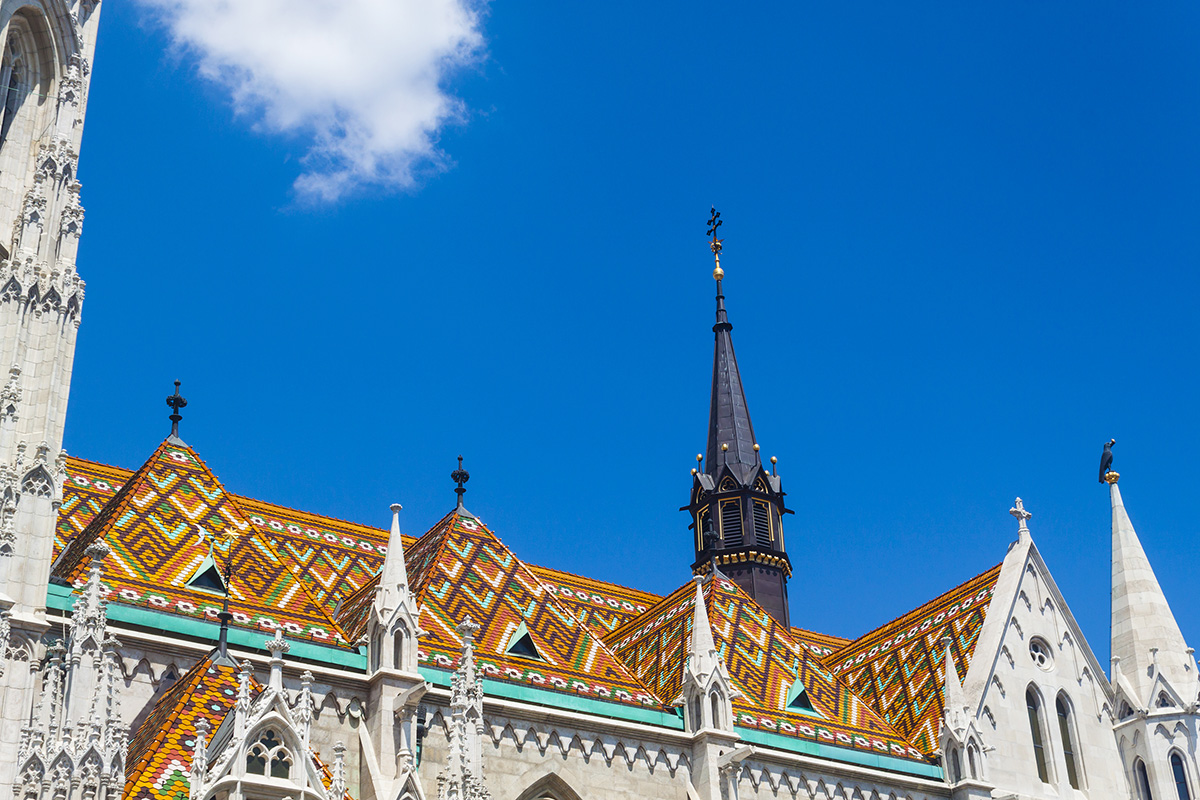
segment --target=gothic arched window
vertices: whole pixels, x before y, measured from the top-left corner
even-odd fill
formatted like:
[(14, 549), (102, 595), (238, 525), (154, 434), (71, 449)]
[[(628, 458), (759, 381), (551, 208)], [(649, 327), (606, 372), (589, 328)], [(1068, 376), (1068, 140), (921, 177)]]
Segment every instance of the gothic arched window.
[(953, 784), (962, 781), (962, 771), (960, 751), (955, 747), (951, 752), (951, 775)]
[(1144, 762), (1139, 758), (1134, 765), (1135, 779), (1139, 796), (1139, 800), (1153, 800), (1153, 795), (1151, 791), (1147, 770)]
[(1050, 783), (1045, 747), (1045, 733), (1042, 720), (1040, 699), (1032, 686), (1027, 689), (1026, 698), (1028, 718), (1032, 737), (1035, 759), (1039, 778), (1044, 783)]
[(717, 693), (713, 692), (710, 696), (712, 716), (712, 726), (716, 728), (722, 727), (723, 723), (722, 716), (720, 709), (720, 699)]
[(968, 745), (967, 749), (969, 772), (971, 779), (978, 779), (979, 777), (977, 748), (973, 740)]
[(1079, 777), (1079, 768), (1077, 762), (1076, 748), (1074, 743), (1072, 734), (1073, 722), (1069, 702), (1062, 694), (1056, 698), (1056, 708), (1068, 779), (1073, 789), (1081, 789)]
[(276, 778), (290, 778), (292, 759), (290, 753), (279, 738), (274, 730), (267, 729), (262, 734), (257, 742), (247, 750), (246, 771), (251, 774), (266, 775), (268, 766), (270, 776)]
[(1181, 755), (1177, 752), (1172, 752), (1170, 760), (1173, 776), (1176, 786), (1178, 800), (1191, 800), (1191, 796), (1188, 781), (1187, 772)]

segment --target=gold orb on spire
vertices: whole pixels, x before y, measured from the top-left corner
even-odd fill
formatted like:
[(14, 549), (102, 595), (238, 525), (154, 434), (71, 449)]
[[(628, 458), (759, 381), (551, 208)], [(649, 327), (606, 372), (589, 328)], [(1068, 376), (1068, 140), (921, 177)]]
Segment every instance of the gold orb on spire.
[(714, 280), (719, 281), (723, 279), (724, 275), (724, 271), (720, 266), (718, 261), (713, 273)]
[(1104, 480), (1111, 485), (1118, 483), (1120, 475), (1114, 471), (1109, 471), (1104, 475)]

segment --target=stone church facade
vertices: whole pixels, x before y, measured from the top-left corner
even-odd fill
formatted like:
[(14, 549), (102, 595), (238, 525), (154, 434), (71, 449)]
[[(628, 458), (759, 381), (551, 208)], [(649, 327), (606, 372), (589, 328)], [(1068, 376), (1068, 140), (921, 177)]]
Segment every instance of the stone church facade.
[(7, 368), (0, 403), (0, 800), (343, 800), (654, 798), (815, 798), (1192, 800), (1197, 790), (1198, 669), (1130, 521), (1114, 471), (1106, 475), (1112, 511), (1112, 662), (1099, 664), (1036, 546), (1022, 500), (1014, 504), (1015, 538), (973, 577), (854, 640), (804, 630), (789, 616), (784, 479), (761, 458), (734, 352), (714, 212), (711, 247), (718, 259), (713, 382), (707, 448), (698, 458), (687, 506), (695, 555), (674, 592), (661, 596), (525, 562), (465, 506), (466, 473), (460, 464), (456, 505), (426, 533), (405, 535), (397, 505), (385, 530), (233, 494), (180, 434), (182, 397), (171, 396), (171, 434), (132, 470), (64, 454), (63, 425), (85, 286), (74, 265), (83, 216), (76, 168), (100, 11), (98, 0), (0, 0), (0, 353)]

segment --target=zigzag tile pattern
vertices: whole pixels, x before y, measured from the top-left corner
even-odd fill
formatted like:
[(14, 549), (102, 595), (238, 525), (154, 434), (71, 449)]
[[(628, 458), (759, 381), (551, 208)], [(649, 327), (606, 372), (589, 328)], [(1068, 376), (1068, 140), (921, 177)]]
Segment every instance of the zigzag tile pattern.
[[(427, 635), (420, 640), (419, 660), (441, 670), (454, 670), (462, 645), (454, 627), (468, 615), (481, 626), (475, 650), (483, 675), (493, 680), (520, 683), (559, 693), (636, 706), (662, 708), (661, 700), (633, 675), (592, 630), (576, 618), (521, 560), (517, 559), (487, 527), (469, 514), (453, 512), (417, 541), (405, 554), (410, 585), (422, 610), (420, 623)], [(339, 619), (350, 636), (359, 636), (365, 627), (374, 586), (368, 586), (348, 602)], [(527, 659), (505, 654), (512, 634), (524, 622), (542, 660)]]
[[(829, 671), (807, 647), (792, 636), (791, 630), (782, 626), (730, 580), (706, 583), (704, 595), (714, 640), (733, 683), (743, 696), (733, 701), (737, 725), (848, 748), (865, 750), (911, 760), (924, 760), (924, 755)], [(683, 671), (691, 636), (694, 589), (689, 583), (669, 595), (636, 619), (615, 631), (605, 640), (634, 672), (669, 702), (681, 695)], [(802, 681), (818, 714), (810, 715), (786, 711), (787, 692), (797, 678)]]
[(939, 726), (944, 707), (942, 680), (944, 673), (944, 651), (939, 641), (950, 636), (952, 654), (959, 677), (966, 676), (1000, 571), (999, 565), (914, 610), (850, 643), (828, 659), (834, 673), (841, 677), (872, 707), (927, 756), (937, 751)]
[(542, 567), (530, 566), (547, 589), (554, 593), (559, 601), (573, 612), (576, 618), (604, 636), (635, 617), (660, 600), (660, 596), (647, 592), (578, 576), (563, 571)]
[(234, 625), (269, 630), (282, 626), (289, 635), (332, 644), (342, 640), (341, 632), (294, 574), (295, 566), (281, 558), (270, 539), (258, 533), (236, 501), (188, 446), (165, 440), (146, 463), (129, 478), (85, 528), (64, 547), (52, 574), (70, 583), (80, 584), (87, 568), (86, 547), (102, 539), (112, 550), (105, 559), (105, 585), (111, 600), (173, 614), (215, 619), (224, 598), (220, 595), (186, 585), (210, 554), (222, 564), (232, 556), (234, 575), (231, 590), (230, 608)]

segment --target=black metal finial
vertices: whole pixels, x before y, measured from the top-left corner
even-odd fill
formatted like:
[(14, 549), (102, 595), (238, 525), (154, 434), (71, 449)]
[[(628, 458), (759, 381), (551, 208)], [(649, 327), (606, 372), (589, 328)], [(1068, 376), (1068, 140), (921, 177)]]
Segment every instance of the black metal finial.
[(715, 255), (720, 254), (722, 247), (722, 239), (717, 238), (717, 230), (723, 223), (720, 219), (720, 212), (716, 211), (715, 206), (711, 207), (711, 216), (708, 222), (709, 227), (707, 235), (712, 237), (710, 248)]
[(464, 485), (469, 479), (470, 475), (462, 466), (463, 456), (458, 455), (458, 468), (450, 474), (451, 479), (458, 484), (455, 491), (457, 495), (457, 506), (459, 509), (463, 508), (463, 496), (466, 490)]
[(177, 438), (179, 434), (179, 423), (183, 417), (179, 414), (179, 410), (187, 406), (187, 400), (180, 395), (179, 391), (181, 383), (179, 380), (174, 380), (175, 392), (173, 395), (166, 398), (166, 402), (173, 412), (169, 417), (172, 423), (171, 436)]

